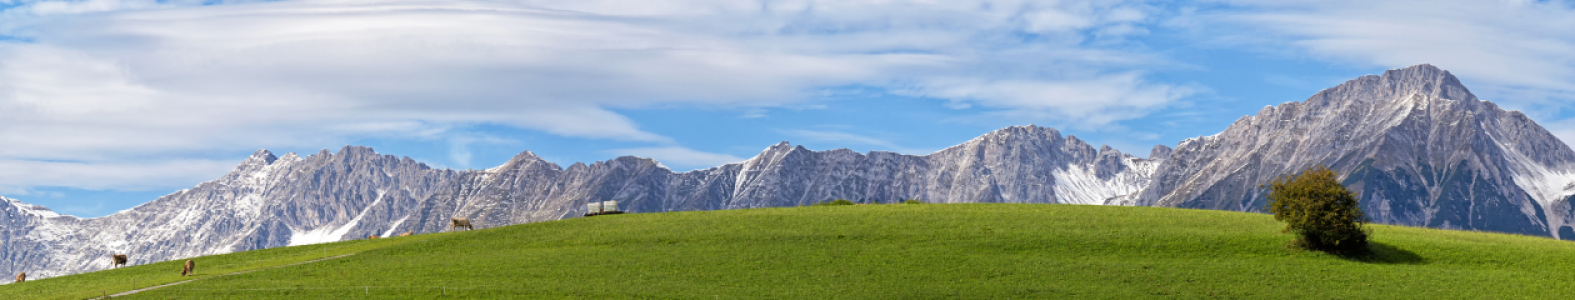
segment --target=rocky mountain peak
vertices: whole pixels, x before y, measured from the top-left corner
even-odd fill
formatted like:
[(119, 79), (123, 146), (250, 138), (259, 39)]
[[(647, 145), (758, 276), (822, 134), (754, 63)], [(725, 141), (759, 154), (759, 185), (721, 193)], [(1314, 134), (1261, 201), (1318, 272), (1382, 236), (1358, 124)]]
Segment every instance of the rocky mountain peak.
[(781, 142), (763, 149), (761, 153), (756, 156), (758, 157), (772, 157), (780, 155), (795, 150), (794, 146), (788, 141), (781, 141)]
[[(42, 206), (38, 205), (25, 203), (20, 201), (0, 196), (0, 203), (10, 206), (15, 209), (25, 212), (38, 211), (47, 211), (52, 212), (52, 210)], [(0, 217), (4, 217), (1, 214)]]
[(343, 156), (349, 159), (368, 157), (375, 157), (379, 155), (372, 147), (347, 145), (342, 148), (339, 151), (336, 155), (339, 156)]
[(1267, 202), (1266, 191), (1259, 186), (1274, 178), (1316, 165), (1326, 165), (1342, 175), (1342, 183), (1360, 195), (1363, 208), (1374, 222), (1441, 228), (1483, 230), (1570, 238), (1575, 236), (1567, 224), (1575, 224), (1575, 211), (1568, 203), (1575, 191), (1575, 153), (1522, 114), (1502, 110), (1490, 102), (1478, 100), (1454, 75), (1433, 65), (1422, 64), (1357, 78), (1320, 92), (1305, 101), (1263, 108), (1257, 115), (1242, 118), (1217, 135), (1183, 141), (1166, 159), (1137, 200), (1135, 204), (1258, 212)]
[[(549, 162), (530, 151), (523, 151), (513, 157), (502, 165), (491, 170), (533, 169), (545, 169), (556, 170), (560, 169), (556, 164)], [(584, 165), (578, 163), (576, 165)]]
[(783, 159), (790, 153), (794, 151), (805, 150), (802, 146), (795, 147), (788, 141), (782, 141), (774, 145), (768, 147), (752, 158), (746, 161), (744, 165), (753, 166), (757, 166), (766, 163)]
[(1048, 138), (1062, 138), (1061, 133), (1056, 129), (1031, 125), (1021, 125), (1011, 126), (993, 131), (980, 137), (981, 138), (995, 140), (1022, 140), (1029, 139), (1040, 140)]
[(278, 159), (271, 151), (264, 149), (259, 149), (242, 162), (242, 165), (249, 165), (253, 164), (260, 165), (266, 165), (271, 164)]
[(1442, 79), (1446, 78), (1453, 79), (1454, 77), (1447, 71), (1427, 63), (1423, 63), (1408, 67), (1386, 70), (1382, 77), (1399, 79), (1401, 78), (1425, 80)]
[(242, 174), (251, 174), (263, 169), (277, 161), (279, 159), (268, 150), (264, 149), (259, 149), (252, 154), (233, 169), (230, 174), (233, 176), (242, 176)]
[[(26, 203), (21, 201), (0, 196), (0, 226), (7, 226), (16, 225), (26, 222), (30, 219), (35, 220), (54, 219), (58, 221), (66, 221), (79, 220), (76, 216), (62, 215), (44, 206), (40, 205)], [(0, 253), (4, 252), (5, 247), (0, 247)], [(1, 230), (6, 227), (0, 227)]]
[(1454, 76), (1449, 72), (1428, 64), (1421, 64), (1405, 68), (1386, 71), (1382, 77), (1399, 91), (1416, 92), (1442, 99), (1457, 100), (1476, 100), (1475, 96)]
[(1125, 160), (1130, 156), (1122, 153), (1107, 145), (1103, 145), (1099, 150), (1094, 165), (1096, 177), (1102, 180), (1110, 180), (1115, 176), (1128, 170)]
[(1172, 148), (1164, 145), (1156, 145), (1151, 151), (1149, 155), (1148, 159), (1155, 160), (1162, 160), (1168, 158), (1173, 150)]
[(1475, 110), (1481, 105), (1477, 98), (1454, 76), (1449, 72), (1428, 64), (1422, 64), (1414, 66), (1386, 71), (1383, 75), (1369, 75), (1350, 80), (1338, 86), (1321, 91), (1301, 104), (1305, 104), (1307, 108), (1316, 110), (1321, 109), (1344, 107), (1357, 103), (1376, 105), (1394, 101), (1419, 101), (1441, 100), (1460, 104), (1460, 109)]
[(510, 161), (538, 161), (545, 160), (530, 151), (522, 151), (522, 152), (511, 158)]

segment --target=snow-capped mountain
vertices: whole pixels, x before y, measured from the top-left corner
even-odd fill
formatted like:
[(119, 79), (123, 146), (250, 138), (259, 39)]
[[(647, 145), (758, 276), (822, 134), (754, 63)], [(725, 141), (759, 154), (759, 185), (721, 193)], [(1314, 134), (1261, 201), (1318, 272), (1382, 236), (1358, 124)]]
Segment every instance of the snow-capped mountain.
[(128, 254), (130, 263), (137, 264), (195, 256), (300, 244), (318, 243), (352, 237), (371, 220), (407, 215), (416, 202), (427, 197), (457, 175), (455, 171), (430, 169), (414, 160), (378, 155), (367, 148), (347, 147), (335, 155), (326, 151), (304, 158), (291, 154), (278, 158), (266, 151), (258, 151), (225, 176), (109, 216), (87, 219), (58, 215), (44, 208), (10, 200), (1, 209), (0, 224), (4, 224), (3, 244), (0, 248), (0, 269), (10, 273), (28, 272), (30, 277), (43, 278), (107, 268), (112, 254)]
[(1381, 76), (1364, 76), (1322, 91), (1304, 102), (1291, 102), (1262, 109), (1257, 115), (1243, 117), (1219, 134), (1182, 141), (1155, 172), (1151, 184), (1138, 194), (1113, 200), (1113, 204), (1146, 205), (1246, 211), (1260, 210), (1267, 202), (1265, 184), (1274, 178), (1322, 163), (1342, 174), (1345, 186), (1360, 193), (1362, 206), (1373, 222), (1441, 228), (1481, 230), (1572, 238), (1570, 196), (1575, 193), (1575, 151), (1518, 111), (1507, 111), (1473, 96), (1452, 74), (1427, 64), (1387, 71)]
[(584, 215), (584, 203), (595, 200), (617, 200), (626, 211), (643, 212), (728, 209), (806, 205), (837, 198), (886, 203), (915, 198), (932, 202), (1101, 203), (1108, 198), (1134, 193), (1145, 185), (1160, 161), (1139, 158), (1105, 147), (1099, 149), (1050, 128), (1018, 126), (1002, 129), (935, 153), (921, 156), (882, 152), (859, 153), (844, 149), (814, 152), (785, 142), (769, 147), (750, 160), (703, 170), (676, 173), (647, 158), (625, 157), (589, 164), (576, 163), (565, 169), (525, 151), (495, 169), (468, 171), (436, 170), (408, 158), (380, 155), (365, 147), (346, 147), (335, 154), (324, 151), (303, 158), (291, 153), (278, 158), (266, 150), (257, 151), (226, 176), (110, 216), (89, 219), (61, 216), (43, 208), (7, 199), (1, 216), (0, 273), (28, 272), (35, 279), (108, 268), (110, 254), (129, 254), (133, 264), (245, 250), (392, 235), (409, 231), (424, 233), (446, 230), (450, 217), (468, 217), (485, 227), (560, 219)]

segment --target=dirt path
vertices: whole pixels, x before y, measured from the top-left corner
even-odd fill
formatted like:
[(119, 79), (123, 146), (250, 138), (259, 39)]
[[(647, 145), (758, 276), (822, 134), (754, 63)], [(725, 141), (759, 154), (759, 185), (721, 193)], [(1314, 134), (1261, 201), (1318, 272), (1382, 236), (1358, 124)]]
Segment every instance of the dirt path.
[(292, 266), (345, 257), (356, 254), (354, 253), (350, 253), (341, 255), (284, 265), (270, 267), (266, 268), (250, 270), (236, 272), (181, 281), (138, 289), (110, 295), (107, 297), (117, 297), (129, 295), (145, 291), (157, 289), (186, 283), (198, 280), (226, 276), (242, 274), (259, 271)]

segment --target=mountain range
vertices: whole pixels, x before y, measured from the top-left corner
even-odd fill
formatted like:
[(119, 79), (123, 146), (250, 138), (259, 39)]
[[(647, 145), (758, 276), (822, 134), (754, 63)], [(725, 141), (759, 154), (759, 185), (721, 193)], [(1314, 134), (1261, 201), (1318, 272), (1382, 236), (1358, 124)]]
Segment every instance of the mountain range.
[(1145, 158), (1091, 145), (1053, 129), (1029, 125), (1004, 128), (925, 156), (879, 151), (860, 153), (845, 149), (813, 151), (784, 142), (769, 147), (746, 161), (686, 172), (673, 172), (652, 159), (628, 156), (564, 168), (526, 151), (492, 169), (463, 171), (431, 168), (412, 159), (379, 154), (369, 148), (348, 146), (335, 153), (325, 150), (305, 156), (257, 151), (224, 176), (108, 216), (87, 219), (57, 214), (39, 206), (0, 196), (0, 274), (26, 272), (35, 279), (109, 268), (111, 254), (128, 254), (133, 264), (264, 248), (447, 230), (450, 217), (467, 217), (486, 227), (581, 217), (589, 201), (616, 200), (624, 210), (635, 213), (798, 206), (839, 198), (865, 203), (892, 203), (911, 198), (933, 203), (1033, 203), (1158, 206), (1259, 212), (1267, 201), (1264, 183), (1313, 165), (1326, 165), (1342, 174), (1345, 186), (1359, 193), (1363, 208), (1375, 223), (1505, 232), (1574, 240), (1575, 151), (1518, 111), (1508, 111), (1476, 98), (1449, 72), (1424, 64), (1357, 78), (1320, 92), (1305, 101), (1283, 103), (1239, 119), (1219, 134), (1184, 140), (1173, 149), (1159, 144)]

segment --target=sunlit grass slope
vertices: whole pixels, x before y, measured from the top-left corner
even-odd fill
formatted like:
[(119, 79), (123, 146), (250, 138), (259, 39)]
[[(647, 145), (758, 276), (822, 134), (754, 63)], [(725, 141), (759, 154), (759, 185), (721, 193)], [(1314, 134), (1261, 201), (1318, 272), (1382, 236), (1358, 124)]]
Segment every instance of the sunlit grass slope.
[[(290, 264), (386, 247), (393, 245), (421, 241), (439, 235), (406, 237), (401, 239), (360, 240), (335, 243), (259, 250), (195, 258), (197, 269), (195, 275), (184, 277), (180, 276), (183, 261), (169, 261), (143, 265), (135, 265), (101, 271), (16, 283), (0, 286), (0, 299), (83, 299), (185, 280), (202, 279), (218, 275)], [(106, 264), (110, 257), (103, 257)]]
[[(1565, 299), (1575, 295), (1575, 243), (1536, 237), (1384, 226), (1373, 226), (1378, 256), (1364, 261), (1286, 248), (1291, 236), (1277, 232), (1283, 226), (1268, 215), (1181, 209), (1060, 205), (928, 204), (904, 205), (834, 206), (601, 216), (456, 233), (319, 245), (359, 253), (345, 258), (203, 280), (125, 297), (132, 299), (246, 299), (647, 298), (692, 299), (787, 298), (806, 299), (843, 298), (913, 299), (952, 298), (1126, 298), (1495, 299), (1510, 298)], [(90, 286), (96, 281), (123, 281), (132, 276), (162, 277), (179, 272), (174, 263), (143, 270), (131, 268), (0, 287), (0, 299), (27, 290), (62, 292), (57, 287)], [(294, 247), (236, 254), (228, 260), (240, 262), (247, 257), (311, 257), (311, 248)]]

